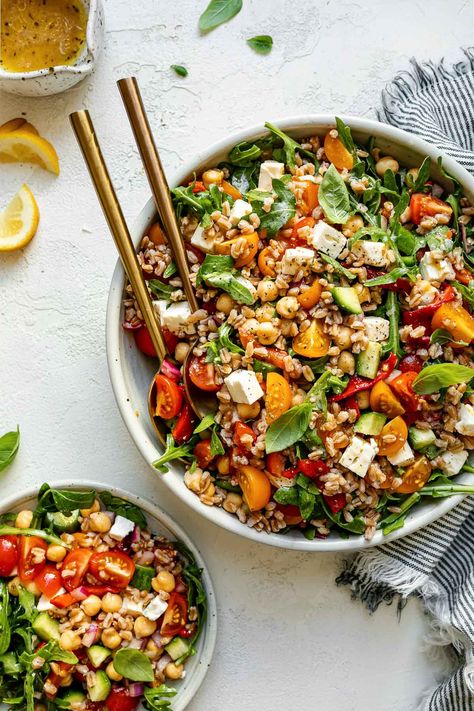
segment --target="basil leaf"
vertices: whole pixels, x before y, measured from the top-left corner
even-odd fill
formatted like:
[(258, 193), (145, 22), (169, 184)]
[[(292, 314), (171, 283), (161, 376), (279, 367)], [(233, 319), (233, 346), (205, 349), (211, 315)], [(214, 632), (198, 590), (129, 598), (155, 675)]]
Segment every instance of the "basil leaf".
[(135, 505), (119, 497), (113, 495), (109, 492), (101, 492), (100, 498), (106, 509), (124, 517), (137, 524), (140, 528), (144, 529), (147, 528), (147, 523), (146, 518), (141, 509)]
[(154, 711), (162, 711), (167, 709), (171, 709), (171, 703), (168, 699), (175, 696), (177, 693), (177, 689), (162, 684), (158, 687), (152, 688), (146, 686), (144, 693), (144, 697), (148, 707)]
[(51, 512), (58, 512), (68, 514), (78, 509), (87, 509), (91, 507), (96, 496), (96, 491), (81, 491), (57, 489), (52, 488), (47, 484), (43, 484), (38, 495), (38, 504), (35, 510), (35, 514), (41, 514), (46, 511)]
[(170, 285), (164, 283), (157, 279), (152, 279), (147, 282), (150, 290), (157, 296), (161, 299), (170, 300), (172, 293), (177, 289)]
[(455, 341), (452, 336), (447, 330), (443, 329), (435, 329), (430, 337), (430, 343), (437, 343), (443, 345), (447, 343), (454, 343), (457, 345), (468, 346), (469, 344), (465, 342), (459, 341)]
[(174, 64), (170, 66), (171, 69), (175, 71), (176, 74), (182, 77), (186, 77), (188, 75), (188, 71), (185, 66), (180, 65), (176, 65)]
[(268, 454), (285, 449), (301, 439), (308, 427), (311, 417), (313, 407), (312, 403), (305, 402), (291, 408), (274, 422), (269, 427), (266, 434), (266, 453)]
[(192, 434), (197, 434), (206, 430), (213, 426), (215, 422), (215, 414), (207, 414), (201, 421), (194, 430)]
[(273, 44), (273, 38), (269, 35), (259, 35), (254, 37), (247, 39), (247, 44), (253, 49), (257, 52), (261, 54), (267, 54), (271, 51)]
[(273, 498), (279, 503), (285, 505), (289, 505), (287, 504), (298, 506), (299, 502), (298, 486), (292, 486), (290, 487), (281, 487), (275, 491)]
[(192, 452), (193, 446), (190, 442), (182, 445), (176, 446), (172, 434), (168, 434), (166, 438), (166, 449), (161, 457), (151, 464), (161, 472), (165, 473), (169, 471), (169, 469), (166, 465), (167, 463), (176, 459), (187, 458), (192, 458), (193, 456)]
[(7, 468), (13, 461), (18, 451), (20, 442), (20, 434), (18, 426), (17, 430), (9, 432), (0, 437), (0, 472)]
[(347, 269), (341, 265), (338, 261), (322, 252), (318, 253), (318, 257), (333, 267), (334, 271), (341, 274), (351, 281), (357, 278), (357, 276)]
[(311, 493), (303, 488), (299, 488), (298, 493), (298, 504), (300, 511), (301, 517), (305, 520), (309, 520), (311, 517), (315, 506), (316, 498), (315, 494)]
[(254, 302), (254, 294), (246, 285), (244, 277), (236, 276), (228, 271), (223, 273), (212, 273), (205, 277), (205, 280), (208, 285), (224, 290), (236, 301), (241, 304), (252, 305)]
[(346, 222), (352, 214), (350, 208), (349, 194), (345, 182), (332, 163), (326, 172), (325, 172), (319, 189), (318, 196), (319, 203), (323, 210), (326, 217), (332, 222), (338, 224), (342, 224)]
[(269, 212), (264, 212), (260, 205), (256, 206), (255, 210), (260, 219), (260, 229), (266, 229), (270, 237), (274, 236), (279, 230), (285, 224), (296, 214), (296, 199), (292, 192), (281, 180), (273, 179), (272, 184), (273, 190), (276, 194), (277, 198), (273, 203)]
[(154, 674), (152, 665), (150, 659), (142, 652), (136, 649), (122, 648), (117, 651), (114, 656), (113, 663), (115, 669), (117, 673), (122, 675), (123, 677), (132, 681), (140, 682), (150, 682), (154, 681)]
[(429, 180), (431, 167), (431, 159), (428, 157), (426, 157), (420, 167), (418, 175), (414, 183), (413, 188), (414, 192), (418, 192), (422, 191), (425, 186), (426, 182)]
[(214, 428), (211, 435), (210, 452), (212, 456), (221, 455), (225, 454), (225, 450), (215, 428)]
[(441, 389), (457, 384), (470, 382), (474, 376), (474, 368), (451, 363), (443, 363), (428, 366), (422, 369), (414, 381), (412, 386), (414, 391), (419, 394), (430, 394), (438, 392)]
[(356, 148), (352, 137), (351, 130), (340, 118), (336, 116), (335, 119), (338, 136), (346, 149), (351, 153), (355, 155)]
[(206, 9), (201, 15), (199, 19), (199, 28), (201, 32), (207, 32), (232, 19), (235, 15), (239, 13), (242, 8), (243, 2), (242, 0), (211, 0), (211, 1)]

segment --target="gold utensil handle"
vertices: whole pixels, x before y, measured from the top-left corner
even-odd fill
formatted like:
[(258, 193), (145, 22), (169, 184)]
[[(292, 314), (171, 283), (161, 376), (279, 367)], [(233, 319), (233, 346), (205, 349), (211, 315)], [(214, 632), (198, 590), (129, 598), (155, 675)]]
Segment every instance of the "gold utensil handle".
[(154, 140), (135, 76), (122, 79), (117, 82), (142, 159), (156, 205), (168, 240), (171, 246), (187, 299), (193, 312), (199, 309), (194, 290), (189, 278), (189, 267), (187, 261), (186, 252), (176, 219), (170, 191)]
[(110, 178), (95, 132), (93, 124), (88, 111), (82, 110), (70, 115), (70, 120), (88, 168), (105, 216), (116, 245), (126, 273), (131, 284), (138, 304), (151, 338), (153, 345), (160, 360), (166, 356), (166, 346), (160, 330), (150, 296), (125, 219), (123, 214)]

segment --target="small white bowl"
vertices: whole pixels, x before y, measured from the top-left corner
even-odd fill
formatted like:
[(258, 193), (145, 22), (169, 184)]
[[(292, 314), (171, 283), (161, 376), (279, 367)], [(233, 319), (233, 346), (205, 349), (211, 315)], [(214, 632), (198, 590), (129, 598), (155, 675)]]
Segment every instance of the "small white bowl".
[[(99, 493), (107, 491), (136, 505), (145, 513), (150, 530), (155, 534), (162, 535), (169, 539), (182, 541), (194, 555), (199, 568), (202, 568), (202, 581), (206, 592), (208, 607), (206, 621), (197, 644), (197, 654), (189, 658), (185, 665), (186, 674), (184, 678), (171, 684), (179, 692), (172, 700), (173, 711), (184, 711), (198, 690), (203, 681), (212, 660), (216, 641), (217, 625), (217, 611), (215, 594), (210, 576), (203, 558), (193, 542), (183, 530), (169, 515), (153, 504), (136, 495), (116, 487), (109, 486), (86, 480), (80, 483), (69, 481), (54, 482), (54, 488), (77, 490), (94, 490)], [(1, 501), (0, 514), (19, 511), (27, 507), (34, 507), (37, 500), (38, 487), (29, 489), (21, 494), (9, 497)], [(145, 708), (140, 704), (139, 711)]]
[[(123, 312), (122, 301), (125, 277), (123, 268), (119, 260), (113, 276), (108, 300), (106, 330), (109, 373), (120, 412), (137, 447), (150, 465), (162, 452), (148, 415), (147, 404), (148, 388), (157, 366), (157, 361), (143, 356), (135, 346), (133, 337), (122, 328)], [(153, 470), (181, 500), (210, 521), (232, 532), (260, 543), (284, 548), (311, 551), (353, 551), (388, 542), (404, 536), (434, 521), (457, 505), (464, 498), (460, 495), (436, 501), (424, 501), (410, 512), (403, 527), (386, 536), (378, 530), (369, 543), (361, 536), (352, 536), (348, 539), (341, 539), (335, 531), (328, 538), (309, 540), (295, 530), (285, 535), (260, 533), (240, 522), (237, 517), (217, 507), (206, 506), (183, 483), (183, 466), (174, 463), (166, 475)], [(360, 118), (341, 116), (350, 127), (357, 142), (364, 143), (373, 135), (383, 154), (394, 155), (405, 166), (419, 166), (426, 155), (432, 158), (432, 175), (439, 184), (448, 184), (437, 168), (436, 159), (441, 154), (437, 148), (416, 136), (382, 123)], [(168, 179), (171, 185), (179, 185), (192, 174), (223, 161), (232, 147), (242, 141), (253, 140), (265, 133), (263, 126), (254, 126), (232, 135), (198, 154)], [(334, 116), (314, 115), (272, 121), (283, 130), (296, 137), (318, 134), (322, 136), (335, 125)], [(474, 202), (474, 178), (451, 158), (443, 155), (443, 164), (446, 170), (460, 181), (470, 199)], [(151, 198), (140, 213), (132, 229), (132, 236), (137, 245), (157, 213)], [(474, 476), (466, 473), (456, 479), (462, 483), (472, 483)]]
[(81, 81), (87, 76), (91, 74), (95, 67), (104, 43), (104, 14), (102, 0), (82, 0), (88, 14), (88, 19), (86, 31), (86, 41), (84, 49), (77, 61), (72, 65), (64, 65), (23, 73), (6, 71), (0, 66), (0, 89), (6, 92), (18, 95), (32, 97), (38, 97), (56, 94), (65, 91)]

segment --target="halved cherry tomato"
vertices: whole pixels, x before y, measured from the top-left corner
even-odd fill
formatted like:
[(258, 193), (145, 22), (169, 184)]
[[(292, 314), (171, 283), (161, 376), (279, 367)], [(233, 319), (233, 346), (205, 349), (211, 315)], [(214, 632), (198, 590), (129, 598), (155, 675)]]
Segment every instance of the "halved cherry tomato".
[(453, 211), (449, 204), (439, 199), (423, 193), (413, 193), (410, 202), (410, 207), (411, 221), (418, 226), (425, 216), (434, 216), (438, 214), (442, 214), (451, 217)]
[(162, 228), (159, 223), (155, 223), (150, 226), (147, 234), (148, 238), (157, 246), (166, 244), (166, 238)]
[(80, 586), (88, 567), (93, 552), (89, 549), (79, 548), (67, 554), (60, 568), (60, 572), (62, 584), (69, 592)]
[(309, 288), (298, 295), (297, 299), (303, 308), (308, 310), (314, 307), (319, 301), (323, 288), (319, 282), (319, 278), (315, 278), (312, 284)]
[(318, 195), (320, 185), (311, 181), (306, 182), (306, 187), (303, 193), (302, 199), (307, 209), (306, 212), (310, 215), (319, 204)]
[(269, 472), (274, 475), (280, 476), (285, 468), (285, 463), (286, 461), (285, 456), (278, 452), (270, 453), (266, 458), (266, 467)]
[(370, 406), (373, 411), (382, 413), (392, 417), (404, 414), (405, 410), (401, 403), (395, 395), (389, 385), (383, 381), (378, 381), (371, 390), (369, 398)]
[(179, 340), (177, 336), (167, 329), (162, 327), (162, 333), (168, 353), (173, 356)]
[(298, 507), (290, 504), (286, 505), (281, 504), (277, 504), (276, 509), (282, 512), (284, 516), (285, 523), (288, 525), (296, 525), (302, 522), (302, 517), (300, 511)]
[(330, 131), (325, 135), (324, 144), (324, 149), (326, 156), (331, 163), (333, 163), (338, 170), (346, 169), (349, 170), (353, 167), (353, 156), (346, 148), (339, 137), (332, 138)]
[(105, 705), (109, 711), (133, 711), (138, 705), (140, 701), (140, 697), (131, 697), (127, 688), (119, 688), (113, 687), (105, 702)]
[(315, 479), (329, 472), (329, 466), (325, 462), (321, 460), (311, 459), (298, 459), (296, 466), (297, 470), (302, 473), (307, 477)]
[(19, 554), (19, 546), (18, 537), (13, 535), (8, 535), (0, 537), (0, 577), (5, 577), (9, 576), (18, 564)]
[(241, 199), (242, 195), (238, 189), (228, 182), (224, 180), (221, 185), (225, 193), (231, 196), (234, 200)]
[[(304, 217), (297, 222), (293, 228), (290, 240), (296, 241), (301, 239), (299, 235), (299, 230), (304, 227), (314, 227), (316, 220), (311, 217)], [(306, 243), (306, 240), (302, 240), (302, 243)]]
[(197, 443), (193, 451), (195, 456), (197, 460), (198, 466), (202, 469), (207, 469), (208, 465), (215, 459), (215, 455), (211, 454), (211, 439), (205, 439)]
[(46, 564), (46, 551), (48, 547), (47, 543), (41, 538), (34, 536), (22, 536), (20, 538), (20, 556), (18, 564), (18, 570), (20, 579), (23, 584), (30, 582), (42, 571)]
[(309, 358), (316, 358), (326, 355), (330, 346), (330, 339), (328, 335), (323, 332), (320, 322), (314, 319), (311, 324), (306, 330), (294, 337), (293, 342), (293, 350), (299, 355)]
[(413, 390), (412, 386), (413, 382), (418, 376), (418, 372), (414, 371), (407, 371), (390, 381), (390, 386), (398, 397), (407, 412), (415, 412), (421, 409), (421, 402), (420, 398)]
[(441, 305), (432, 317), (431, 325), (434, 330), (440, 328), (446, 330), (450, 333), (454, 340), (464, 342), (469, 344), (474, 338), (474, 319), (468, 311), (456, 301), (450, 301)]
[(134, 574), (135, 570), (135, 564), (129, 556), (121, 551), (115, 550), (94, 553), (90, 559), (89, 570), (98, 581), (111, 584), (119, 589), (123, 589), (128, 585)]
[(336, 514), (344, 508), (347, 502), (345, 494), (340, 493), (332, 496), (323, 495), (324, 500), (330, 509), (333, 514)]
[[(239, 420), (234, 423), (234, 430), (233, 441), (240, 453), (247, 453), (253, 444), (256, 440), (256, 435), (252, 428)], [(247, 441), (250, 436), (253, 440), (249, 444), (245, 444), (242, 442), (242, 438), (245, 434)]]
[(186, 625), (188, 608), (186, 599), (180, 593), (172, 592), (168, 600), (168, 604), (160, 631), (161, 635), (166, 636), (173, 636), (179, 633), (179, 631)]
[(51, 565), (46, 565), (40, 573), (35, 578), (35, 582), (41, 592), (45, 594), (49, 598), (53, 597), (62, 587), (61, 577), (58, 569)]
[(192, 381), (199, 389), (210, 392), (217, 392), (221, 386), (216, 383), (215, 380), (216, 375), (214, 365), (211, 363), (206, 363), (204, 356), (194, 356), (191, 360), (189, 367), (189, 375)]
[[(270, 247), (266, 247), (261, 250), (258, 256), (258, 266), (261, 273), (265, 276), (276, 278), (275, 259), (273, 255), (274, 250)], [(279, 255), (283, 254), (283, 249)]]
[(403, 476), (403, 480), (400, 486), (395, 489), (396, 493), (407, 494), (413, 493), (422, 489), (430, 477), (431, 473), (431, 466), (429, 460), (424, 456), (420, 456), (412, 465), (407, 468)]
[[(408, 429), (405, 422), (401, 416), (398, 416), (391, 420), (383, 427), (377, 440), (378, 448), (378, 454), (381, 456), (392, 456), (402, 448), (406, 442), (408, 437)], [(395, 437), (394, 441), (386, 441), (387, 434), (390, 438), (390, 440)]]
[(423, 361), (417, 356), (413, 354), (408, 355), (403, 357), (400, 362), (398, 366), (399, 370), (403, 373), (410, 371), (419, 373), (423, 366)]
[(141, 327), (133, 331), (134, 336), (136, 345), (141, 352), (150, 357), (157, 357), (157, 355), (154, 347), (148, 330), (146, 326), (142, 325)]
[(183, 399), (181, 390), (175, 381), (162, 374), (155, 375), (156, 396), (157, 398), (155, 416), (165, 419), (171, 419), (177, 416), (181, 409)]
[(184, 405), (173, 429), (172, 430), (172, 434), (174, 439), (177, 444), (182, 444), (188, 440), (189, 440), (193, 432), (194, 426), (194, 420), (193, 413), (188, 403), (184, 403)]
[(73, 605), (78, 602), (76, 598), (70, 593), (64, 593), (59, 595), (54, 596), (51, 600), (51, 604), (55, 606), (60, 609), (64, 609)]
[(215, 244), (215, 253), (222, 255), (231, 255), (232, 246), (237, 243), (236, 242), (244, 237), (247, 243), (246, 247), (242, 255), (237, 258), (234, 265), (236, 268), (240, 268), (249, 264), (255, 256), (258, 250), (259, 237), (257, 233), (253, 231), (253, 233), (219, 243)]
[(270, 501), (271, 493), (271, 487), (269, 479), (263, 471), (255, 467), (248, 465), (238, 467), (237, 478), (242, 491), (244, 499), (251, 511), (255, 511), (261, 509)]
[(291, 388), (287, 380), (281, 375), (275, 372), (271, 372), (267, 374), (266, 383), (267, 387), (265, 397), (266, 417), (268, 425), (272, 423), (291, 407), (292, 397), (292, 393)]
[(461, 283), (465, 285), (469, 285), (469, 284), (473, 279), (474, 281), (474, 274), (470, 271), (467, 269), (463, 268), (463, 269), (456, 270), (456, 280)]

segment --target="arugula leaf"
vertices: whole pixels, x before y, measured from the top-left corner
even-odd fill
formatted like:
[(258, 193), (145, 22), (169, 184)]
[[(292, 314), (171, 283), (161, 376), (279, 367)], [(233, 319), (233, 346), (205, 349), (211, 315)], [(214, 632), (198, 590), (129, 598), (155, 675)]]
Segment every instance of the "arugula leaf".
[(26, 620), (31, 623), (33, 622), (36, 617), (38, 613), (36, 607), (35, 598), (34, 594), (27, 590), (27, 589), (20, 585), (18, 588), (19, 592), (18, 598), (19, 604), (23, 609), (23, 612), (20, 614), (18, 619), (22, 620)]
[(11, 639), (11, 628), (9, 620), (9, 593), (5, 580), (0, 579), (0, 655), (5, 654), (9, 648)]
[(269, 237), (274, 236), (284, 224), (286, 224), (296, 213), (296, 200), (293, 193), (281, 180), (273, 179), (272, 184), (273, 190), (276, 194), (277, 198), (272, 205), (269, 212), (265, 212), (257, 202), (256, 206), (252, 205), (260, 219), (260, 229), (266, 229)]
[(145, 707), (154, 711), (166, 711), (167, 709), (171, 710), (171, 702), (169, 699), (173, 697), (177, 694), (177, 689), (162, 684), (156, 688), (146, 687), (144, 693)]
[(437, 226), (425, 235), (426, 243), (431, 250), (441, 250), (444, 252), (451, 252), (454, 246), (453, 241), (449, 236), (451, 230), (446, 226)]
[(398, 267), (385, 274), (375, 277), (364, 282), (365, 286), (369, 287), (382, 285), (391, 284), (395, 282), (407, 274), (407, 269), (402, 267)]
[(415, 181), (413, 187), (414, 192), (418, 192), (423, 191), (426, 183), (430, 179), (431, 165), (431, 159), (427, 156), (423, 161), (419, 169), (418, 175)]
[[(255, 143), (244, 141), (233, 147), (228, 156), (230, 162), (234, 165), (241, 167), (250, 167), (254, 168), (254, 163), (260, 156), (262, 152), (261, 148)], [(236, 187), (240, 187), (237, 184)]]
[(125, 648), (120, 648), (114, 655), (113, 663), (115, 670), (125, 678), (137, 682), (152, 682), (154, 679), (154, 673), (151, 661), (144, 652), (137, 649)]
[(230, 166), (228, 170), (231, 170), (230, 182), (243, 196), (257, 188), (258, 178), (258, 169), (259, 163), (251, 162), (248, 166)]
[(212, 456), (222, 455), (226, 452), (219, 437), (216, 431), (216, 427), (212, 429), (210, 448), (210, 452)]
[(326, 217), (333, 223), (342, 224), (348, 220), (352, 213), (350, 207), (349, 195), (346, 184), (333, 164), (332, 163), (326, 172), (325, 172), (319, 189), (318, 196), (319, 203), (323, 210)]
[(171, 69), (175, 71), (176, 74), (182, 77), (186, 77), (188, 75), (188, 71), (185, 66), (180, 65), (176, 65), (174, 64), (170, 66)]
[(200, 217), (202, 226), (206, 228), (211, 225), (210, 215), (213, 211), (214, 207), (209, 191), (204, 191), (197, 193), (193, 193), (194, 184), (186, 186), (179, 186), (171, 190), (176, 213), (179, 218), (184, 207), (190, 208)]
[(221, 362), (220, 351), (224, 348), (231, 352), (243, 355), (245, 351), (239, 346), (231, 341), (230, 336), (233, 329), (229, 324), (225, 322), (219, 328), (217, 332), (218, 338), (210, 340), (205, 346), (208, 352), (206, 359), (206, 362)]
[(367, 236), (369, 236), (372, 241), (386, 240), (387, 236), (387, 232), (379, 226), (372, 225), (374, 226), (364, 226), (358, 230), (349, 240), (347, 245), (349, 250), (360, 240)]
[(263, 202), (267, 198), (272, 196), (273, 193), (257, 189), (254, 189), (247, 192), (246, 197), (248, 201), (259, 201)]
[(0, 437), (0, 472), (7, 468), (12, 463), (18, 452), (20, 441), (20, 434), (18, 426), (17, 430), (9, 432)]
[(365, 524), (363, 518), (360, 514), (355, 516), (353, 522), (346, 522), (341, 511), (336, 514), (333, 513), (324, 499), (322, 495), (320, 497), (320, 503), (327, 518), (339, 528), (339, 529), (360, 535), (364, 533), (365, 529)]
[(176, 446), (172, 434), (168, 434), (166, 438), (166, 449), (162, 456), (153, 462), (152, 465), (161, 472), (165, 473), (169, 471), (168, 467), (164, 466), (169, 462), (177, 459), (186, 458), (192, 458), (193, 456), (192, 452), (193, 446), (190, 442), (182, 445)]
[(403, 350), (400, 343), (399, 325), (400, 319), (400, 307), (397, 294), (391, 291), (388, 291), (385, 304), (386, 315), (389, 320), (389, 338), (387, 344), (381, 348), (384, 355), (394, 352), (399, 358), (403, 356)]
[(355, 157), (356, 151), (356, 147), (353, 140), (350, 128), (340, 118), (336, 116), (335, 119), (338, 136), (346, 149)]
[(100, 498), (106, 509), (124, 517), (137, 524), (140, 528), (145, 529), (147, 526), (146, 518), (141, 509), (135, 505), (119, 497), (113, 495), (109, 492), (105, 491), (100, 494)]
[(211, 0), (207, 8), (201, 15), (199, 19), (199, 28), (201, 32), (208, 32), (231, 19), (241, 11), (243, 3), (242, 0)]
[(153, 293), (161, 299), (170, 300), (172, 293), (177, 289), (169, 284), (166, 284), (157, 279), (152, 279), (147, 282), (150, 289)]
[(457, 384), (470, 382), (474, 376), (474, 368), (451, 363), (441, 363), (424, 367), (413, 382), (412, 386), (414, 391), (419, 394), (430, 394), (438, 392), (441, 389)]
[(9, 535), (17, 535), (36, 536), (48, 542), (63, 546), (63, 547), (70, 548), (70, 546), (57, 536), (40, 529), (35, 529), (31, 528), (25, 529), (17, 529), (16, 527), (5, 525), (0, 525), (0, 536)]
[(442, 156), (439, 156), (437, 160), (438, 169), (443, 176), (452, 182), (454, 187), (455, 193), (462, 193), (462, 187), (458, 180), (446, 171), (443, 165), (443, 161)]
[(311, 161), (319, 168), (319, 163), (313, 153), (303, 148), (300, 144), (277, 127), (266, 121), (265, 126), (273, 135), (282, 140), (283, 144), (284, 161), (289, 168), (293, 171), (296, 169), (295, 153), (297, 152)]
[(400, 226), (400, 217), (407, 208), (410, 202), (410, 196), (407, 190), (403, 190), (399, 201), (395, 208), (392, 216), (390, 220), (390, 228), (396, 231)]
[(318, 257), (328, 264), (333, 267), (334, 271), (341, 274), (351, 281), (357, 278), (357, 274), (354, 274), (333, 258), (319, 251)]
[(306, 401), (291, 408), (270, 425), (266, 434), (266, 453), (278, 452), (289, 447), (302, 438), (308, 427), (310, 421), (313, 408), (313, 404)]
[(470, 286), (465, 285), (457, 281), (452, 281), (451, 284), (462, 295), (463, 299), (468, 303), (471, 308), (474, 308), (474, 288)]
[(207, 414), (201, 421), (194, 430), (192, 434), (197, 434), (202, 432), (210, 428), (214, 425), (215, 421), (215, 414)]
[(170, 262), (166, 268), (163, 273), (163, 277), (165, 278), (169, 278), (176, 274), (178, 270), (176, 265), (174, 261)]
[(77, 656), (73, 653), (74, 652), (63, 650), (56, 640), (50, 640), (33, 654), (24, 653), (20, 656), (20, 660), (26, 664), (31, 664), (34, 659), (39, 656), (47, 662), (56, 661), (61, 661), (70, 664), (76, 664), (80, 661)]
[(443, 345), (449, 343), (453, 343), (457, 345), (466, 346), (470, 345), (468, 343), (454, 340), (452, 335), (447, 330), (443, 329), (435, 329), (430, 337), (430, 343), (437, 343)]
[(267, 54), (271, 51), (273, 44), (273, 38), (269, 35), (258, 35), (251, 38), (247, 39), (247, 44), (253, 49), (257, 52), (261, 54)]
[(213, 255), (207, 254), (197, 274), (196, 284), (198, 285), (204, 281), (209, 285), (223, 290), (229, 293), (236, 302), (250, 305), (254, 303), (254, 294), (252, 286), (250, 282), (240, 275), (240, 272), (233, 269), (234, 262), (231, 256), (223, 255)]

